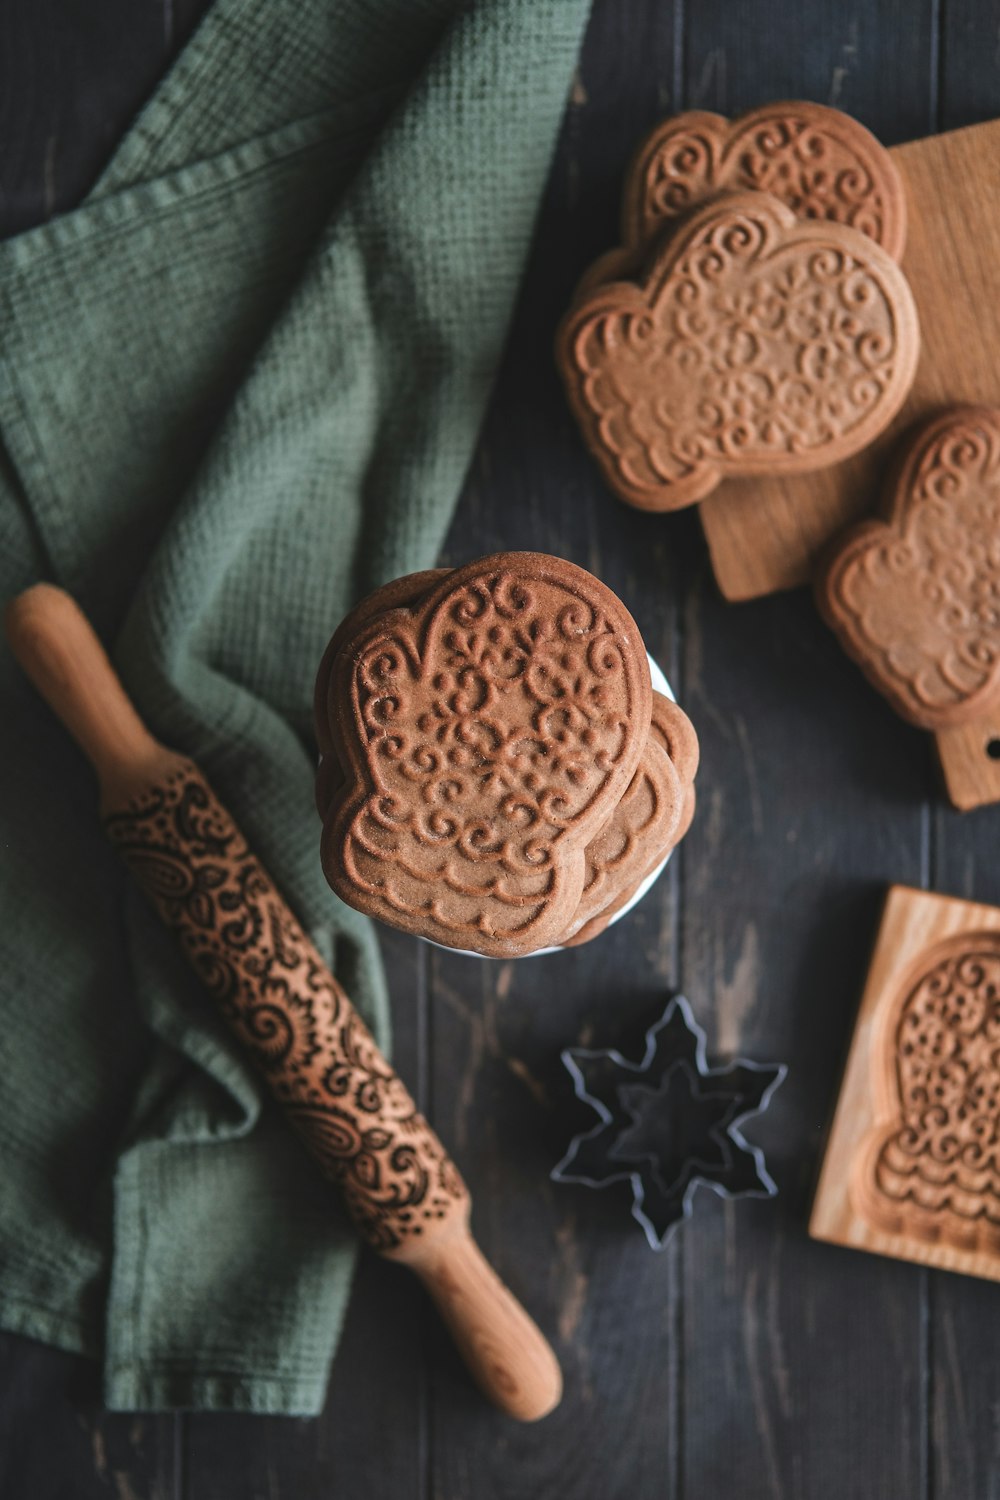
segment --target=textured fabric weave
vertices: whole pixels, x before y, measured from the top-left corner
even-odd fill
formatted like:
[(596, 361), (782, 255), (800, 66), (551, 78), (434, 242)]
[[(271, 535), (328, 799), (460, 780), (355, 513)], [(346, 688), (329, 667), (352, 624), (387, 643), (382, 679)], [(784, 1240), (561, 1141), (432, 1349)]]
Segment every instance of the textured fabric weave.
[[(96, 623), (141, 711), (160, 737), (197, 758), (379, 1037), (386, 1040), (386, 1006), (373, 931), (325, 887), (312, 799), (311, 688), (331, 628), (356, 598), (388, 577), (432, 564), (460, 490), (502, 345), (586, 14), (583, 0), (219, 0), (81, 208), (0, 247), (0, 582), (5, 597), (45, 576), (71, 589)], [(0, 1321), (5, 1327), (102, 1358), (109, 1407), (317, 1412), (349, 1291), (356, 1242), (329, 1190), (269, 1109), (168, 937), (122, 874), (98, 827), (93, 775), (3, 651), (0, 657), (0, 1067)]]

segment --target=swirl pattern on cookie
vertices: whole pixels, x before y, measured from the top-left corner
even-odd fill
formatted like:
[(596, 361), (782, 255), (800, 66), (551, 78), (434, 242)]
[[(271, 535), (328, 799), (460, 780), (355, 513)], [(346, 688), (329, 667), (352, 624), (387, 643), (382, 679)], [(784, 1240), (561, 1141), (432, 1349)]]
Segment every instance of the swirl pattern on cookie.
[(870, 519), (850, 528), (837, 543), (817, 582), (818, 605), (845, 648), (902, 717), (932, 731), (975, 720), (1000, 697), (1000, 409), (965, 407), (946, 410), (918, 431), (909, 444), (888, 492), (884, 520)]
[(959, 934), (935, 944), (902, 986), (879, 1059), (878, 1093), (889, 1105), (859, 1164), (858, 1204), (867, 1218), (890, 1233), (905, 1232), (966, 1251), (1000, 1249), (1000, 934)]
[(568, 927), (584, 886), (586, 845), (612, 814), (635, 772), (649, 732), (652, 698), (647, 659), (636, 625), (615, 595), (582, 569), (542, 554), (512, 553), (487, 558), (448, 575), (413, 605), (374, 613), (343, 641), (318, 688), (319, 719), (342, 774), (324, 784), (323, 865), (333, 889), (351, 904), (396, 926), (453, 946), (511, 957), (555, 943)]
[(906, 280), (890, 257), (867, 237), (843, 225), (800, 223), (786, 206), (764, 194), (733, 194), (697, 212), (657, 251), (640, 286), (627, 281), (596, 288), (572, 307), (559, 332), (559, 364), (580, 429), (616, 494), (642, 509), (669, 510), (697, 502), (727, 476), (802, 472), (836, 462), (867, 444), (895, 416), (911, 385), (920, 347), (916, 311)]
[(890, 155), (871, 133), (844, 112), (813, 103), (794, 101), (768, 104), (730, 121), (721, 115), (699, 111), (683, 113), (662, 123), (643, 141), (629, 169), (623, 201), (623, 235), (626, 246), (641, 245), (666, 224), (721, 193), (746, 190), (763, 191), (781, 200), (797, 217), (847, 225), (874, 240), (898, 263), (906, 241), (906, 197), (903, 182)]

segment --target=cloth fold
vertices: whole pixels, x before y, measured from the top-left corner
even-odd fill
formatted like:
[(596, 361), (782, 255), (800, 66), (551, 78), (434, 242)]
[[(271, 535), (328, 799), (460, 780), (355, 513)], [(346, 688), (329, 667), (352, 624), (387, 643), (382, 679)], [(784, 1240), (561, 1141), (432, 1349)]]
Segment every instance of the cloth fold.
[[(499, 358), (585, 19), (585, 0), (218, 0), (80, 209), (0, 246), (0, 582), (5, 597), (45, 575), (71, 588), (97, 624), (136, 703), (160, 737), (198, 759), (381, 1041), (387, 1041), (386, 1001), (373, 930), (329, 893), (320, 871), (312, 796), (311, 681), (331, 628), (356, 598), (389, 577), (432, 564), (462, 484)], [(119, 1410), (182, 1407), (315, 1414), (320, 1408), (348, 1294), (356, 1243), (337, 1203), (259, 1091), (190, 973), (102, 840), (90, 772), (4, 652), (0, 656), (0, 887), (0, 1061), (6, 1078), (0, 1120), (0, 1321), (5, 1327), (103, 1358), (106, 1404)]]

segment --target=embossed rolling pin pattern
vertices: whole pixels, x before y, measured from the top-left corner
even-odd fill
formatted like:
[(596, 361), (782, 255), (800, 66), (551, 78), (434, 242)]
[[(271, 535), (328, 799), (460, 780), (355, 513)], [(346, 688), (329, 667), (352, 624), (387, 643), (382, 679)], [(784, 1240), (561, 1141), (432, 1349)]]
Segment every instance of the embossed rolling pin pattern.
[(157, 742), (138, 718), (89, 623), (67, 593), (42, 583), (8, 605), (5, 628), (15, 657), (96, 767), (102, 812), (108, 834), (184, 951), (324, 1174), (340, 1188), (358, 1229), (375, 1250), (414, 1269), (429, 1290), (478, 1384), (497, 1405), (513, 1417), (532, 1421), (548, 1413), (561, 1399), (561, 1375), (554, 1355), (538, 1329), (487, 1263), (469, 1232), (470, 1195), (451, 1160), (198, 767)]

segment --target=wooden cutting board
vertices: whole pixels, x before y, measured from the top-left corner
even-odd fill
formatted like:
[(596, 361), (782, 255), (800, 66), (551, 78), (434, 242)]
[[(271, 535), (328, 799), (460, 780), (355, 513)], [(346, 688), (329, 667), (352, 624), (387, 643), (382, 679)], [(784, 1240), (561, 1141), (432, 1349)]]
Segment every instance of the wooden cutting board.
[(841, 527), (874, 506), (888, 453), (901, 432), (940, 406), (957, 403), (1000, 404), (1000, 124), (999, 120), (896, 147), (891, 153), (908, 187), (909, 230), (903, 266), (914, 292), (921, 323), (922, 351), (914, 386), (900, 416), (869, 449), (827, 470), (783, 480), (729, 480), (701, 504), (700, 511), (715, 574), (723, 596), (734, 602), (806, 584), (818, 551)]
[(1000, 1071), (996, 1046), (1000, 1015), (1000, 909), (897, 886), (889, 891), (866, 983), (809, 1225), (813, 1238), (1000, 1281)]

